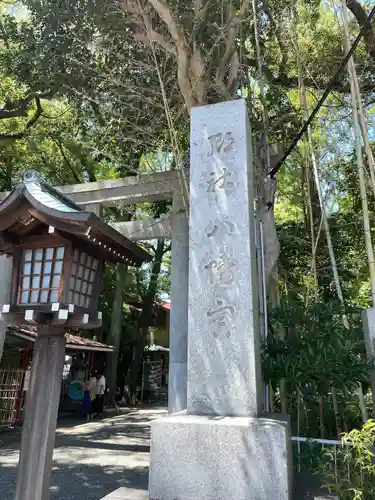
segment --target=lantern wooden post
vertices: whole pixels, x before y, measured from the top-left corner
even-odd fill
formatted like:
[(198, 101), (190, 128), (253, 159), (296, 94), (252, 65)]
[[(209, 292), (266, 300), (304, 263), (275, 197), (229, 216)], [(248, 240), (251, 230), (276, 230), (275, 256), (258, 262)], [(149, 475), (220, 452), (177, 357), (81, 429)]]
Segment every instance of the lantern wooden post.
[(64, 332), (52, 330), (40, 332), (35, 344), (29, 389), (27, 393), (24, 422), (22, 431), (21, 450), (18, 471), (18, 479), (15, 500), (32, 500), (47, 499), (50, 482), (57, 416), (60, 398), (61, 386), (65, 353), (65, 339)]

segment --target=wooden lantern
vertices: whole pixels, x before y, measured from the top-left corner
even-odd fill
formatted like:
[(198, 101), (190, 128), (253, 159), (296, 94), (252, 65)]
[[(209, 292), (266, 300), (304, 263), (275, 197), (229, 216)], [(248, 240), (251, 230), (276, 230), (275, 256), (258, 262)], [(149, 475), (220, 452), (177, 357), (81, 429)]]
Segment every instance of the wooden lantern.
[(140, 266), (143, 261), (151, 260), (149, 254), (119, 233), (91, 212), (86, 211), (43, 181), (35, 171), (31, 170), (25, 173), (22, 181), (0, 205), (0, 253), (13, 255), (13, 274), (9, 304), (2, 304), (2, 317), (5, 322), (19, 324), (26, 323), (56, 325), (68, 327), (93, 328), (101, 325), (101, 313), (97, 311), (98, 301), (100, 294), (105, 262), (120, 262), (134, 266)]

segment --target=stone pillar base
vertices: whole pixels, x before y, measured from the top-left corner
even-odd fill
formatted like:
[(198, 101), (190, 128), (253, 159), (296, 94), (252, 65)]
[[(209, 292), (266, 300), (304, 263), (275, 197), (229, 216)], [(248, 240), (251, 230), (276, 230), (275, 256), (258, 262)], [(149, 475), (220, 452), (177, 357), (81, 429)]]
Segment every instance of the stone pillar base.
[(291, 442), (289, 438), (289, 423), (285, 420), (273, 418), (215, 417), (190, 415), (182, 412), (152, 422), (150, 479), (149, 486), (149, 500), (290, 500), (292, 492), (291, 463)]

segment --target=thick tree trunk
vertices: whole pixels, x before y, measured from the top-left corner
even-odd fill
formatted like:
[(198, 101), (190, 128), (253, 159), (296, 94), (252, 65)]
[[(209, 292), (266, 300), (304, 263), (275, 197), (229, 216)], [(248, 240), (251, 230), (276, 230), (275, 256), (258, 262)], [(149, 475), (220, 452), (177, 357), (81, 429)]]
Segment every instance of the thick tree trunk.
[(136, 399), (136, 390), (141, 368), (144, 350), (146, 344), (148, 332), (152, 317), (152, 312), (157, 289), (157, 285), (158, 277), (160, 273), (162, 260), (164, 255), (164, 240), (159, 240), (157, 245), (153, 262), (150, 281), (146, 295), (143, 298), (143, 304), (141, 313), (139, 319), (139, 325), (136, 343), (134, 349), (134, 353), (131, 367), (128, 372), (125, 384), (125, 393), (128, 400), (131, 404), (134, 404)]

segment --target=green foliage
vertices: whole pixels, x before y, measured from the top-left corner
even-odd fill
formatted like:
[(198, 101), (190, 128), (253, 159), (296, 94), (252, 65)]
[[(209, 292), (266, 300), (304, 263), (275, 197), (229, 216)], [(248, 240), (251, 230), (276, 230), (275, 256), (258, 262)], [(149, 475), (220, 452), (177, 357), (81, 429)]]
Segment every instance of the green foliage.
[(321, 474), (325, 479), (325, 485), (330, 491), (338, 494), (342, 500), (370, 500), (375, 498), (375, 457), (374, 453), (375, 439), (375, 420), (370, 420), (365, 423), (361, 429), (354, 429), (342, 436), (342, 446), (338, 449), (330, 448), (325, 451), (315, 471)]
[[(263, 369), (263, 378), (277, 391), (280, 379), (284, 379), (288, 387), (292, 419), (292, 426), (294, 431), (299, 428), (301, 415), (296, 412), (299, 396), (303, 400), (303, 436), (309, 434), (313, 437), (319, 436), (319, 415), (316, 410), (322, 395), (330, 393), (333, 386), (342, 395), (343, 401), (348, 401), (359, 384), (367, 384), (374, 369), (372, 362), (366, 360), (359, 310), (348, 306), (344, 309), (340, 302), (336, 300), (325, 302), (314, 302), (307, 305), (301, 302), (289, 300), (284, 302), (269, 314), (269, 334), (262, 351)], [(333, 418), (332, 407), (328, 406), (324, 411), (325, 417), (326, 438), (335, 435), (335, 422)], [(357, 423), (358, 419), (354, 416), (346, 418), (346, 422)], [(349, 329), (344, 328), (343, 315), (349, 320)]]
[[(359, 311), (354, 308), (346, 308), (346, 312), (338, 301), (333, 301), (326, 303), (313, 303), (307, 307), (297, 302), (285, 302), (271, 313), (269, 335), (264, 350), (264, 378), (276, 386), (279, 379), (284, 378), (297, 387), (303, 392), (311, 390), (316, 393), (325, 392), (332, 385), (345, 392), (351, 392), (359, 383), (367, 380), (372, 369), (372, 365), (364, 360), (364, 346), (361, 337), (361, 329), (359, 315)], [(351, 324), (348, 331), (343, 324), (343, 314), (350, 318)], [(282, 340), (278, 334), (281, 328), (286, 336)]]

